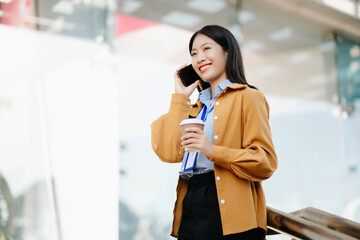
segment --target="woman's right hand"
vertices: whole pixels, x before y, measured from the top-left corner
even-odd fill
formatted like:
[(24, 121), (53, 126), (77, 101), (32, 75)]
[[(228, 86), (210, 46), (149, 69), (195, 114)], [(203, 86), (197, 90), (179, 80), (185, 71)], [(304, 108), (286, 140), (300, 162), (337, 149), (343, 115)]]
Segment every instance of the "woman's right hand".
[(194, 91), (199, 84), (200, 80), (198, 80), (192, 84), (187, 87), (183, 85), (183, 84), (179, 76), (178, 72), (183, 68), (187, 66), (185, 63), (184, 65), (177, 69), (174, 75), (175, 85), (175, 93), (179, 93), (184, 94), (189, 97)]

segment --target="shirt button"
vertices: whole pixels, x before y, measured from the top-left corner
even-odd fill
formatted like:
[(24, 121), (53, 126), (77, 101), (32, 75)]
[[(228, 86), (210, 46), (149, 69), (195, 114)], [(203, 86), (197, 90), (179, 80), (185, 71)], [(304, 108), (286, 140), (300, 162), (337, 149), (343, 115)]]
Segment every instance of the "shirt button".
[(217, 120), (218, 118), (218, 116), (215, 116), (214, 119)]
[(214, 139), (218, 139), (218, 135), (216, 135), (215, 134)]
[(221, 103), (217, 102), (214, 104), (218, 105)]
[(218, 175), (216, 178), (216, 180), (220, 180), (221, 179)]
[(225, 204), (225, 200), (223, 199), (219, 202), (221, 202), (221, 204)]

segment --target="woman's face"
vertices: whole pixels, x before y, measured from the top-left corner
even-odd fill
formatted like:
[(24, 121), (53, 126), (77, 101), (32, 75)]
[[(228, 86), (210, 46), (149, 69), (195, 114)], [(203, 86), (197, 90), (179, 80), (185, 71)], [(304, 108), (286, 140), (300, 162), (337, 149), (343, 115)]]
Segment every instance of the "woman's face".
[(222, 47), (212, 39), (207, 36), (202, 34), (198, 34), (194, 40), (191, 52), (192, 59), (192, 63), (193, 67), (198, 74), (204, 82), (214, 83), (218, 84), (227, 79), (225, 67), (228, 54), (226, 50), (225, 52)]

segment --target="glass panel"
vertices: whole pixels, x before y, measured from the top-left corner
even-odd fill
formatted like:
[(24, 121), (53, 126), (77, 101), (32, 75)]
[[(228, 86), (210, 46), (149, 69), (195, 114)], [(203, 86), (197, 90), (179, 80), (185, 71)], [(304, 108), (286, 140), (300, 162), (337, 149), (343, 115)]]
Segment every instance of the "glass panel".
[[(0, 171), (0, 238), (21, 240), (76, 239), (117, 239), (119, 218), (118, 185), (118, 97), (118, 73), (115, 65), (117, 60), (110, 52), (108, 45), (85, 39), (95, 36), (105, 20), (103, 15), (86, 15), (90, 11), (85, 11), (83, 17), (88, 17), (100, 24), (93, 26), (87, 22), (82, 22), (86, 28), (80, 35), (55, 31), (55, 19), (62, 21), (60, 15), (43, 16), (35, 15), (38, 5), (32, 1), (13, 1), (1, 4), (2, 15), (0, 27), (1, 42), (0, 47), (1, 56), (0, 61), (1, 70), (0, 85)], [(53, 12), (53, 7), (60, 2), (51, 1), (49, 6), (41, 2), (43, 9), (48, 9), (48, 13)], [(79, 1), (61, 1), (81, 5)], [(45, 28), (40, 31), (35, 30), (40, 25)], [(84, 6), (90, 1), (83, 1)], [(76, 13), (79, 18), (81, 11)]]
[[(1, 48), (2, 56), (0, 64), (5, 67), (2, 71), (0, 97), (1, 103), (0, 145), (5, 146), (1, 150), (1, 172), (3, 183), (2, 187), (7, 200), (7, 214), (3, 215), (10, 219), (5, 234), (16, 239), (27, 239), (37, 236), (41, 239), (57, 239), (59, 227), (57, 223), (58, 217), (57, 206), (54, 198), (56, 194), (52, 177), (53, 173), (49, 163), (48, 135), (41, 98), (35, 76), (36, 63), (32, 62), (36, 50), (27, 47), (33, 46), (31, 37), (27, 33), (19, 34), (16, 29), (0, 26), (0, 34), (8, 37), (3, 39)], [(25, 35), (28, 42), (16, 45), (14, 39), (22, 39)], [(21, 58), (15, 52), (24, 54)], [(16, 70), (21, 67), (21, 71)]]
[(1, 8), (3, 12), (0, 23), (13, 26), (24, 27), (44, 31), (95, 40), (99, 42), (110, 42), (114, 36), (115, 25), (115, 21), (112, 19), (116, 9), (116, 4), (114, 0), (81, 1), (37, 0), (12, 0), (1, 4)]
[(336, 35), (337, 51), (338, 83), (340, 102), (350, 112), (354, 110), (355, 100), (360, 98), (360, 44), (357, 43), (340, 35)]

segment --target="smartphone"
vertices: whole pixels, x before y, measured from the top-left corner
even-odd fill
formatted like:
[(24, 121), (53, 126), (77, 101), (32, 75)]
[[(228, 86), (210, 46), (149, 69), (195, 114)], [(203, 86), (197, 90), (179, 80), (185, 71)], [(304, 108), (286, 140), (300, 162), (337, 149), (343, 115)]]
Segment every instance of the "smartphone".
[(191, 64), (181, 69), (178, 73), (181, 80), (184, 85), (184, 86), (188, 86), (195, 82), (196, 81), (201, 79), (198, 75), (193, 68)]
[(210, 87), (209, 83), (204, 82), (200, 77), (195, 71), (191, 64), (182, 69), (178, 72), (180, 79), (181, 79), (184, 86), (188, 86), (195, 82), (195, 81), (200, 80), (200, 83), (198, 87), (198, 90), (201, 91), (209, 87)]

